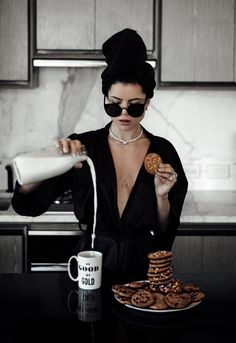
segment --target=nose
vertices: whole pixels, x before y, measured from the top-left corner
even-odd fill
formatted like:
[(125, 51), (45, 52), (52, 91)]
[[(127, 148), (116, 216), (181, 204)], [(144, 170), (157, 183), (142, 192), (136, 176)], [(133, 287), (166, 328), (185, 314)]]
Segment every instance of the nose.
[(129, 115), (128, 114), (128, 112), (126, 107), (121, 107), (122, 111), (121, 115), (122, 114), (124, 114), (123, 110), (124, 111), (125, 109), (125, 114)]

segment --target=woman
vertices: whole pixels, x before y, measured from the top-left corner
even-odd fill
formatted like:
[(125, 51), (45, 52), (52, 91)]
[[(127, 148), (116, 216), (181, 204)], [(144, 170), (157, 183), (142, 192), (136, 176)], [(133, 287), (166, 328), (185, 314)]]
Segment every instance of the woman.
[[(72, 134), (69, 138), (58, 141), (62, 152), (75, 154), (80, 152), (81, 145), (85, 145), (89, 156), (92, 160), (96, 169), (98, 205), (97, 211), (95, 249), (103, 253), (103, 269), (124, 275), (128, 275), (129, 279), (146, 277), (148, 262), (147, 254), (154, 250), (171, 250), (179, 223), (188, 183), (178, 155), (172, 144), (164, 138), (152, 135), (140, 124), (150, 103), (155, 85), (154, 72), (152, 67), (146, 61), (147, 57), (146, 48), (142, 39), (135, 30), (125, 29), (110, 37), (103, 45), (103, 51), (108, 65), (102, 74), (102, 89), (104, 96), (104, 109), (111, 119), (110, 123), (101, 129), (80, 134)], [(15, 211), (22, 215), (35, 216), (41, 215), (47, 210), (54, 199), (67, 190), (71, 189), (75, 215), (81, 223), (87, 224), (87, 228), (79, 242), (77, 252), (86, 249), (91, 249), (91, 237), (93, 222), (93, 187), (90, 171), (87, 163), (79, 163), (65, 174), (47, 180), (41, 183), (22, 186), (17, 185), (12, 201)], [(161, 157), (163, 162), (154, 177), (145, 170), (143, 162), (146, 155), (151, 152), (157, 152)]]

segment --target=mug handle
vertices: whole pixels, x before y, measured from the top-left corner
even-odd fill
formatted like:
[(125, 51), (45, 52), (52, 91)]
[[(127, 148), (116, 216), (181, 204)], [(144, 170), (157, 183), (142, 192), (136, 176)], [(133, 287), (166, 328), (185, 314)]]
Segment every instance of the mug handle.
[(71, 290), (68, 296), (67, 300), (68, 308), (70, 313), (75, 314), (77, 312), (78, 304), (78, 300), (77, 302), (77, 306), (75, 310), (72, 309), (71, 302), (72, 295), (74, 295), (76, 293), (78, 297), (79, 292), (76, 290)]
[(71, 271), (71, 262), (73, 258), (76, 259), (76, 260), (78, 264), (78, 257), (74, 255), (73, 255), (69, 258), (68, 263), (68, 273), (70, 278), (74, 281), (78, 281), (79, 277), (79, 276), (78, 274), (76, 278), (75, 278), (72, 276)]

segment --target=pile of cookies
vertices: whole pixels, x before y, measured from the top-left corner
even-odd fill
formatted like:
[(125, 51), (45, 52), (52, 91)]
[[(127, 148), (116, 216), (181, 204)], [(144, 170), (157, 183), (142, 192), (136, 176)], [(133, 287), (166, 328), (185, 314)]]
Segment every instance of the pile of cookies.
[(186, 283), (173, 277), (171, 262), (173, 255), (171, 251), (158, 251), (156, 252), (152, 252), (148, 255), (149, 261), (149, 266), (147, 274), (147, 280), (130, 282), (126, 284), (117, 284), (112, 286), (112, 290), (118, 302), (122, 304), (126, 304), (141, 308), (148, 308), (154, 310), (179, 309), (186, 307), (195, 302), (200, 301), (205, 298), (205, 293), (196, 285), (192, 283)]
[(159, 286), (168, 284), (173, 278), (172, 267), (171, 265), (172, 261), (173, 253), (169, 251), (158, 251), (156, 252), (152, 252), (148, 254), (149, 262), (149, 266), (147, 274), (148, 280), (149, 280), (150, 288), (155, 291), (158, 290)]

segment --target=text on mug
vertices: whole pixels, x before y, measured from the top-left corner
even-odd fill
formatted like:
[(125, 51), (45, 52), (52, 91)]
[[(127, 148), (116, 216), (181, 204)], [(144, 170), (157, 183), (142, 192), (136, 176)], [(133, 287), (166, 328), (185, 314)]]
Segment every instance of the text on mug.
[(93, 266), (87, 267), (88, 266), (83, 266), (79, 265), (79, 270), (87, 272), (87, 271), (90, 272), (98, 271), (99, 269), (99, 267), (98, 266), (94, 266), (93, 268)]

